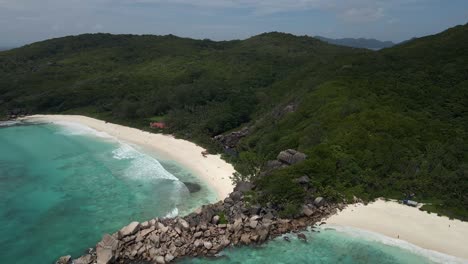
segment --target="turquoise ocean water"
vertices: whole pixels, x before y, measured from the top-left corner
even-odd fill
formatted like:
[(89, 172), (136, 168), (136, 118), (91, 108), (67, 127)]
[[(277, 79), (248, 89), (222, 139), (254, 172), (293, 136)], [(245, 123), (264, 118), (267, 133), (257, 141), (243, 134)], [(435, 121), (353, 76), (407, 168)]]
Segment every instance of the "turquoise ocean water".
[[(202, 184), (192, 173), (170, 161), (159, 161), (137, 148), (97, 133), (91, 129), (77, 125), (65, 123), (59, 126), (48, 124), (34, 125), (0, 126), (0, 263), (30, 264), (52, 263), (59, 255), (70, 254), (77, 256), (83, 254), (86, 249), (96, 244), (104, 233), (113, 233), (131, 221), (141, 221), (178, 213), (183, 214), (216, 200), (216, 195)], [(202, 185), (202, 189), (195, 193), (190, 193), (182, 182), (190, 182)]]
[(366, 231), (352, 228), (332, 227), (334, 228), (316, 228), (317, 232), (304, 232), (307, 238), (307, 242), (298, 239), (296, 234), (285, 234), (290, 238), (290, 242), (285, 241), (283, 237), (279, 237), (263, 245), (254, 248), (250, 247), (230, 248), (221, 253), (219, 257), (209, 259), (205, 258), (181, 260), (181, 263), (186, 264), (190, 263), (197, 264), (268, 264), (272, 263), (279, 264), (351, 264), (422, 264), (445, 263), (467, 263), (466, 261), (435, 252), (426, 250), (404, 242)]
[[(215, 194), (189, 171), (173, 161), (163, 160), (155, 154), (116, 140), (85, 127), (73, 123), (51, 124), (19, 125), (0, 123), (0, 263), (39, 264), (52, 263), (59, 255), (70, 254), (76, 257), (84, 253), (87, 248), (96, 244), (104, 233), (113, 233), (131, 221), (143, 221), (153, 218), (187, 213), (203, 204), (215, 202)], [(290, 233), (291, 242), (285, 242), (281, 237), (257, 248), (245, 247), (225, 250), (218, 259), (193, 259), (180, 261), (184, 263), (381, 263), (463, 263), (453, 259), (428, 253), (410, 245), (398, 246), (394, 240), (348, 230), (335, 230), (323, 229), (319, 232), (307, 232), (308, 242), (299, 241)], [(202, 186), (200, 192), (190, 193), (182, 182), (196, 183)]]

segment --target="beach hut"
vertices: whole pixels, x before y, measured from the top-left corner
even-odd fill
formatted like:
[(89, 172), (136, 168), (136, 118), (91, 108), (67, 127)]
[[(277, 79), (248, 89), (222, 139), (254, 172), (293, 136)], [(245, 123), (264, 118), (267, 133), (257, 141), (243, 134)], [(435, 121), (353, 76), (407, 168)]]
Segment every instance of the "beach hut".
[(150, 122), (150, 127), (153, 128), (161, 129), (165, 129), (166, 127), (165, 123), (161, 122), (152, 122), (151, 124)]

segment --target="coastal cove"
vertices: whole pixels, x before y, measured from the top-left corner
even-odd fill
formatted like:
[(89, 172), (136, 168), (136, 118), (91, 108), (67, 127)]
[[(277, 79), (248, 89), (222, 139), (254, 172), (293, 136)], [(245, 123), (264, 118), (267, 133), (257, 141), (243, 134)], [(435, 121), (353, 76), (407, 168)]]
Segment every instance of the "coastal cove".
[(6, 49), (0, 51), (0, 264), (417, 264), (468, 264), (468, 16), (468, 1), (398, 1), (364, 0), (332, 1), (319, 0), (117, 1), (34, 1), (0, 0), (0, 12), (10, 24), (3, 32)]
[(229, 177), (234, 173), (234, 169), (231, 164), (227, 163), (218, 155), (208, 155), (204, 158), (201, 154), (205, 149), (191, 142), (185, 140), (177, 139), (171, 136), (151, 133), (137, 129), (107, 122), (84, 116), (74, 115), (34, 115), (22, 119), (23, 121), (32, 122), (70, 123), (80, 124), (106, 134), (118, 140), (138, 145), (153, 153), (165, 159), (173, 160), (188, 168), (205, 182), (209, 183), (212, 188), (216, 191), (218, 199), (225, 199), (233, 189), (233, 185)]
[[(113, 231), (134, 220), (142, 221), (156, 216), (167, 217), (186, 214), (205, 204), (214, 202), (219, 198), (214, 189), (189, 169), (172, 160), (164, 158), (156, 153), (118, 139), (79, 123), (68, 122), (54, 123), (36, 120), (28, 122), (22, 121), (0, 122), (0, 192), (2, 199), (0, 206), (1, 239), (0, 244), (3, 249), (0, 255), (0, 259), (6, 263), (53, 263), (57, 257), (64, 252), (69, 252), (75, 255), (81, 254), (100, 239), (103, 233)], [(43, 244), (45, 238), (48, 242)]]
[[(356, 250), (356, 259), (338, 259), (338, 263), (356, 263), (363, 256), (376, 261), (380, 260), (384, 263), (405, 263), (408, 259), (421, 261), (417, 263), (466, 263), (463, 247), (468, 236), (468, 226), (466, 222), (451, 220), (422, 212), (410, 207), (396, 206), (394, 202), (389, 202), (383, 207), (380, 201), (366, 205), (350, 205), (316, 204), (310, 216), (303, 216), (298, 219), (280, 219), (261, 210), (255, 212), (244, 210), (243, 190), (235, 189), (229, 177), (234, 171), (231, 165), (223, 161), (219, 156), (211, 155), (205, 158), (200, 154), (204, 149), (190, 142), (163, 135), (154, 134), (82, 116), (40, 116), (25, 117), (22, 121), (28, 124), (44, 124), (40, 126), (67, 127), (69, 133), (85, 127), (93, 130), (95, 134), (93, 144), (98, 145), (108, 141), (124, 144), (142, 154), (152, 153), (167, 171), (184, 181), (196, 181), (198, 176), (202, 187), (201, 193), (188, 194), (185, 190), (179, 199), (179, 215), (188, 215), (182, 218), (160, 218), (165, 216), (172, 217), (176, 215), (168, 209), (159, 213), (149, 210), (146, 214), (135, 217), (134, 212), (128, 212), (127, 220), (104, 230), (87, 230), (94, 232), (94, 241), (89, 241), (72, 251), (60, 252), (55, 254), (71, 254), (75, 258), (84, 253), (83, 249), (88, 248), (101, 239), (104, 233), (114, 234), (106, 237), (99, 244), (109, 246), (120, 240), (119, 251), (126, 257), (131, 256), (139, 243), (145, 246), (154, 242), (156, 234), (161, 247), (166, 242), (168, 251), (180, 237), (179, 246), (186, 239), (188, 244), (198, 242), (194, 251), (187, 250), (186, 255), (195, 252), (199, 256), (210, 256), (221, 253), (222, 258), (211, 260), (215, 263), (231, 263), (244, 253), (250, 256), (250, 261), (268, 262), (268, 258), (262, 253), (272, 249), (270, 256), (274, 258), (274, 252), (289, 252), (294, 255), (293, 247), (306, 255), (310, 254), (311, 259), (321, 256), (313, 254), (333, 254), (333, 250)], [(432, 251), (422, 250), (408, 251), (406, 242), (395, 238), (393, 233), (385, 233), (392, 227), (400, 232), (399, 227), (409, 221), (424, 223), (418, 231), (411, 234), (414, 239), (407, 239), (407, 233), (402, 232), (402, 239), (424, 248), (444, 253), (435, 253), (436, 258), (428, 258)], [(384, 245), (387, 239), (369, 239), (368, 234), (355, 238), (349, 231), (350, 226), (383, 234), (393, 241), (393, 245)], [(142, 200), (131, 205), (122, 204), (120, 207), (139, 208), (145, 212), (149, 200)], [(141, 245), (132, 258), (122, 258), (127, 260), (143, 258), (145, 251)], [(439, 243), (429, 245), (423, 243), (426, 237), (438, 238)], [(260, 248), (252, 247), (230, 247), (234, 245), (256, 245), (272, 240)], [(324, 221), (328, 224), (321, 227), (314, 228), (315, 232), (304, 229)], [(452, 229), (444, 235), (439, 224), (450, 224)], [(371, 245), (378, 247), (371, 250), (381, 253), (373, 255), (362, 249)], [(221, 223), (217, 215), (223, 211), (229, 223)], [(180, 207), (180, 204), (190, 203), (190, 195), (196, 199), (191, 205)], [(395, 220), (391, 225), (381, 220), (390, 217)], [(171, 196), (164, 193), (160, 194), (160, 201)], [(145, 168), (145, 164), (140, 164), (132, 172)], [(207, 259), (194, 259), (194, 263), (204, 263)], [(417, 213), (418, 218), (412, 218), (408, 212)], [(170, 262), (171, 258), (164, 254), (164, 262)], [(91, 251), (90, 258), (96, 258), (96, 251)], [(319, 251), (313, 252), (308, 246), (317, 247)], [(285, 242), (283, 235), (289, 237), (292, 242)], [(323, 243), (323, 251), (314, 243)], [(304, 234), (308, 242), (304, 241), (298, 234)], [(191, 263), (192, 260), (182, 259), (182, 263)], [(228, 234), (232, 235), (226, 240), (221, 240)], [(196, 210), (201, 204), (210, 204)], [(387, 258), (396, 262), (384, 262)], [(163, 233), (168, 238), (161, 240)], [(235, 218), (242, 215), (240, 222)], [(371, 224), (365, 219), (372, 219)], [(118, 150), (114, 155), (120, 155)], [(406, 232), (411, 232), (411, 226)]]

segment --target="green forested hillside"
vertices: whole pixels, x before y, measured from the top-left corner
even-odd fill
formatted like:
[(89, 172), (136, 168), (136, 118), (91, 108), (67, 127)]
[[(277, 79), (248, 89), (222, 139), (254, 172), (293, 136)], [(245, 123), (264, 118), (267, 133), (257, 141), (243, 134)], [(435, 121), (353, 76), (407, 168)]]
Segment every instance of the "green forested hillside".
[[(260, 202), (274, 201), (282, 208), (293, 209), (306, 194), (291, 180), (308, 174), (318, 193), (337, 198), (356, 196), (367, 200), (377, 197), (401, 198), (413, 192), (417, 200), (433, 203), (427, 209), (464, 219), (468, 219), (468, 176), (467, 143), (468, 106), (468, 25), (456, 27), (436, 35), (413, 40), (378, 52), (335, 46), (311, 38), (279, 33), (267, 33), (244, 40), (220, 42), (186, 39), (170, 36), (142, 36), (95, 34), (49, 40), (0, 53), (0, 107), (2, 111), (19, 108), (30, 113), (80, 113), (139, 127), (147, 127), (149, 120), (163, 120), (170, 126), (167, 131), (214, 148), (213, 136), (249, 126), (250, 134), (238, 143), (239, 158), (229, 157), (243, 174), (251, 174), (251, 167), (260, 166), (284, 149), (292, 148), (307, 153), (308, 159), (304, 162), (275, 172), (269, 176), (251, 178), (263, 191), (254, 197)], [(289, 105), (296, 111), (283, 111)]]

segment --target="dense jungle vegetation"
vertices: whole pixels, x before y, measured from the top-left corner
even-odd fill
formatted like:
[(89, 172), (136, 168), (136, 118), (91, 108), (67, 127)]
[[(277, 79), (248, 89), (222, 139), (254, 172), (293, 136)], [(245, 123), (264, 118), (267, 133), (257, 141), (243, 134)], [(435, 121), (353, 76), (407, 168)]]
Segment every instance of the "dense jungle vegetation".
[[(282, 208), (294, 211), (306, 194), (292, 180), (307, 174), (319, 194), (335, 198), (356, 196), (368, 200), (378, 197), (402, 198), (413, 192), (416, 200), (429, 203), (424, 209), (468, 220), (468, 25), (455, 27), (436, 35), (415, 39), (387, 49), (376, 51), (335, 46), (310, 37), (278, 33), (266, 33), (244, 40), (218, 42), (169, 36), (90, 34), (54, 39), (0, 52), (0, 111), (20, 109), (29, 113), (70, 113), (81, 114), (146, 129), (150, 121), (164, 121), (169, 127), (164, 131), (199, 143), (215, 151), (223, 150), (212, 140), (213, 136), (249, 127), (251, 133), (237, 145), (238, 157), (227, 156), (244, 175), (248, 175), (263, 190), (259, 202), (274, 201)], [(309, 155), (307, 160), (264, 177), (256, 177), (256, 168), (275, 157), (281, 151), (289, 148), (296, 149)], [(284, 111), (289, 107), (295, 111)]]

